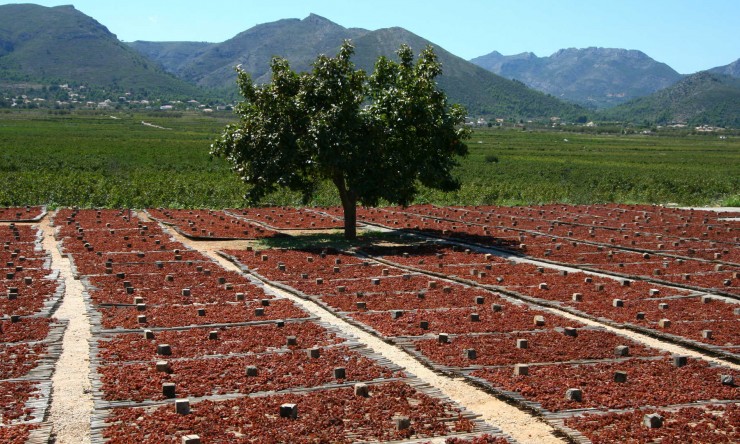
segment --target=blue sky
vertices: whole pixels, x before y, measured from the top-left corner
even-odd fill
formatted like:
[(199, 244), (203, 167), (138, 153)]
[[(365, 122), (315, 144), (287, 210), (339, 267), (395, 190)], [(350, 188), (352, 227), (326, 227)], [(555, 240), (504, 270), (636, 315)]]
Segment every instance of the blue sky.
[(466, 59), (483, 55), (495, 50), (507, 55), (529, 51), (539, 56), (547, 56), (562, 48), (606, 47), (636, 49), (684, 74), (728, 64), (740, 57), (740, 0), (464, 0), (460, 1), (414, 0), (258, 0), (129, 0), (114, 2), (103, 0), (35, 1), (45, 7), (72, 3), (77, 9), (99, 21), (124, 41), (142, 40), (161, 41), (198, 41), (221, 42), (255, 25), (285, 18), (303, 18), (313, 12), (343, 26), (376, 29), (394, 26), (403, 27)]

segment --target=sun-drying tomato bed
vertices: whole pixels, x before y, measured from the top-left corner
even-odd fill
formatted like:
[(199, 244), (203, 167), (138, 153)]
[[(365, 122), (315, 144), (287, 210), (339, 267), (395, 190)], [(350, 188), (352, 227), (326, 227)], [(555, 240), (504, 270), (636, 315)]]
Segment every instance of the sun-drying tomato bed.
[[(183, 435), (196, 434), (205, 442), (246, 442), (258, 437), (264, 442), (283, 442), (300, 443), (319, 442), (348, 443), (367, 440), (388, 441), (411, 438), (426, 438), (473, 431), (474, 427), (471, 421), (463, 417), (454, 406), (424, 394), (401, 381), (370, 385), (369, 397), (355, 396), (353, 388), (312, 391), (301, 394), (285, 394), (254, 398), (242, 398), (224, 401), (204, 401), (191, 404), (191, 414), (179, 416), (171, 404), (151, 409), (139, 408), (115, 409), (107, 420), (109, 425), (103, 434), (110, 443), (136, 442), (141, 443), (179, 443)], [(280, 405), (295, 404), (298, 413), (295, 418), (279, 417)], [(408, 418), (410, 427), (399, 429), (393, 419), (400, 416)]]
[[(153, 339), (146, 339), (142, 333), (117, 334), (108, 340), (102, 340), (98, 342), (99, 356), (104, 362), (149, 361), (163, 358), (157, 352), (157, 345), (162, 344), (169, 344), (172, 352), (166, 359), (192, 358), (213, 355), (227, 355), (231, 353), (262, 353), (273, 350), (283, 349), (307, 349), (335, 344), (345, 341), (315, 322), (289, 322), (280, 327), (275, 322), (263, 325), (222, 327), (217, 329), (203, 328), (195, 328), (184, 330), (168, 330), (156, 332)], [(295, 337), (295, 345), (287, 345), (287, 337)], [(217, 332), (215, 338), (211, 337), (213, 331)]]
[(33, 410), (26, 407), (26, 402), (34, 396), (31, 394), (37, 390), (36, 383), (29, 381), (0, 381), (0, 423), (8, 424), (12, 421), (21, 420), (26, 421), (34, 419)]
[[(175, 383), (177, 397), (198, 397), (215, 394), (240, 393), (246, 394), (256, 392), (281, 390), (298, 387), (312, 387), (339, 382), (357, 382), (401, 376), (399, 372), (386, 369), (369, 359), (345, 347), (331, 348), (321, 348), (319, 357), (313, 359), (306, 350), (292, 350), (284, 352), (228, 357), (219, 357), (179, 360), (168, 360), (171, 370), (167, 372), (158, 371), (155, 362), (132, 364), (115, 364), (98, 368), (106, 400), (126, 400), (141, 401), (149, 399), (158, 400), (164, 399), (162, 383)], [(345, 368), (345, 377), (337, 378), (334, 371), (338, 367)], [(256, 368), (254, 376), (248, 374), (246, 369), (252, 365)]]
[(263, 208), (256, 208), (234, 209), (228, 211), (231, 213), (236, 214), (246, 219), (255, 221), (271, 228), (285, 230), (305, 230), (336, 229), (343, 228), (344, 224), (340, 219), (322, 214), (319, 209), (298, 208), (280, 207), (265, 207)]
[(8, 379), (19, 378), (26, 374), (35, 367), (39, 359), (46, 349), (45, 344), (35, 344), (31, 345), (23, 343), (19, 344), (0, 344), (0, 380)]
[(0, 208), (0, 222), (8, 222), (31, 221), (40, 219), (45, 213), (44, 207), (40, 206), (27, 206), (23, 207), (10, 207)]
[[(740, 442), (740, 405), (736, 404), (712, 405), (696, 407), (687, 407), (676, 410), (669, 410), (646, 408), (621, 413), (589, 414), (566, 419), (565, 425), (578, 430), (594, 444), (612, 444), (658, 442), (663, 444), (696, 443), (730, 444)], [(649, 428), (644, 425), (645, 415), (658, 414), (664, 419), (660, 428)]]
[(174, 327), (197, 325), (238, 323), (265, 321), (292, 318), (305, 318), (309, 315), (289, 301), (283, 299), (271, 300), (269, 306), (264, 306), (259, 303), (242, 303), (171, 306), (159, 306), (147, 307), (143, 311), (136, 307), (104, 307), (99, 310), (102, 316), (102, 326), (107, 329), (121, 328), (126, 329)]
[[(711, 367), (704, 361), (689, 359), (685, 366), (675, 367), (670, 357), (658, 360), (633, 359), (622, 362), (574, 365), (557, 365), (529, 366), (528, 375), (520, 376), (514, 374), (513, 367), (475, 370), (470, 375), (486, 381), (493, 387), (517, 393), (527, 400), (541, 404), (544, 409), (553, 412), (576, 409), (593, 408), (609, 409), (634, 408), (648, 405), (662, 406), (709, 400), (736, 400), (740, 394), (738, 386), (723, 384), (720, 378), (722, 374), (733, 375), (736, 381), (740, 374), (731, 370)], [(582, 390), (582, 401), (566, 399), (566, 391), (569, 387)], [(618, 371), (626, 372), (626, 382), (615, 382), (614, 374)]]
[[(644, 346), (624, 337), (601, 330), (585, 329), (568, 330), (575, 336), (566, 335), (564, 331), (551, 330), (531, 333), (512, 333), (489, 335), (463, 335), (451, 337), (447, 342), (441, 342), (436, 338), (417, 339), (413, 341), (413, 346), (426, 358), (436, 363), (451, 367), (496, 366), (512, 366), (516, 364), (612, 359), (616, 357), (615, 349), (620, 346), (628, 346), (628, 356), (654, 356), (660, 354), (659, 351)], [(468, 350), (475, 350), (473, 357), (468, 355)]]
[(254, 239), (277, 236), (278, 232), (230, 215), (223, 211), (199, 210), (153, 209), (146, 210), (150, 216), (165, 223), (175, 225), (180, 232), (187, 237), (196, 238), (237, 239)]
[(39, 425), (27, 424), (22, 424), (18, 425), (0, 427), (0, 442), (7, 444), (25, 444), (30, 436), (31, 431), (36, 429)]
[(321, 294), (321, 300), (338, 311), (377, 311), (400, 310), (418, 310), (444, 308), (478, 307), (482, 305), (489, 307), (493, 303), (501, 303), (500, 297), (493, 293), (458, 285), (449, 286), (450, 291), (444, 291), (441, 287), (436, 289), (427, 289), (411, 292), (392, 292), (388, 291), (377, 293), (370, 292), (348, 293), (344, 290), (339, 291), (334, 287), (334, 295)]
[[(405, 311), (398, 317), (393, 319), (394, 312), (361, 312), (349, 314), (352, 318), (369, 326), (385, 336), (417, 336), (432, 333), (466, 334), (472, 333), (526, 331), (557, 327), (579, 327), (580, 323), (568, 320), (559, 316), (523, 306), (508, 304), (500, 305), (501, 311), (493, 311), (489, 305), (482, 306), (479, 310), (468, 309), (449, 309)], [(535, 318), (541, 316), (544, 320), (544, 325), (537, 325)], [(471, 314), (478, 314), (478, 321), (472, 320)], [(421, 328), (422, 321), (428, 322), (427, 328)]]

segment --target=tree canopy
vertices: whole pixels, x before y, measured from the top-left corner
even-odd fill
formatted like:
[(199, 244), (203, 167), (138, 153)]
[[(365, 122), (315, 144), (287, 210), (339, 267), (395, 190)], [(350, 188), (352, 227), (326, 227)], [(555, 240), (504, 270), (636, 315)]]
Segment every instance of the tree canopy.
[(412, 202), (420, 185), (447, 191), (459, 189), (460, 184), (451, 173), (457, 164), (456, 156), (465, 156), (468, 151), (464, 141), (470, 133), (464, 126), (465, 109), (449, 102), (434, 80), (441, 74), (441, 66), (432, 48), (425, 48), (415, 62), (411, 48), (403, 44), (397, 52), (398, 62), (382, 56), (377, 60), (372, 75), (356, 68), (351, 60), (355, 48), (346, 40), (335, 57), (319, 56), (308, 74), (292, 72), (287, 60), (277, 57), (271, 61), (272, 80), (269, 84), (255, 85), (249, 75), (238, 66), (237, 84), (245, 100), (234, 109), (240, 117), (239, 123), (228, 125), (212, 146), (212, 154), (228, 159), (239, 176), (249, 187), (246, 197), (253, 204), (281, 186), (301, 192), (306, 203), (322, 181), (329, 180), (337, 187), (345, 215), (345, 237), (352, 239), (356, 236), (356, 205), (376, 206), (382, 201), (406, 206)]

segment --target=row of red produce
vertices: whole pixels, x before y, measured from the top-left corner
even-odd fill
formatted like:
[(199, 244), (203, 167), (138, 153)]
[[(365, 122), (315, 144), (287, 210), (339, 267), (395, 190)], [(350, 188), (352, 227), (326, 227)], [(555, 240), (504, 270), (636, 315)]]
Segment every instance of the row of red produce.
[(276, 236), (278, 233), (261, 225), (252, 223), (242, 218), (236, 217), (223, 211), (201, 210), (153, 209), (148, 209), (147, 213), (153, 218), (167, 224), (173, 225), (185, 236), (195, 238), (240, 239), (256, 239)]
[(554, 228), (563, 227), (570, 231), (581, 230), (582, 235), (606, 236), (608, 232), (616, 235), (638, 233), (684, 239), (689, 238), (706, 241), (725, 242), (736, 242), (738, 222), (727, 219), (735, 217), (736, 213), (678, 209), (655, 206), (651, 208), (637, 206), (621, 208), (615, 205), (603, 206), (580, 206), (558, 205), (527, 207), (436, 207), (428, 205), (411, 206), (411, 211), (418, 214), (445, 219), (475, 223), (498, 221), (505, 221), (522, 229), (542, 231), (543, 227)]
[(39, 220), (45, 213), (45, 208), (41, 206), (27, 206), (23, 207), (6, 207), (0, 208), (0, 222), (10, 222), (33, 221)]
[[(105, 420), (94, 436), (113, 442), (180, 442), (184, 436), (196, 434), (205, 442), (270, 442), (278, 426), (282, 442), (313, 442), (323, 437), (333, 442), (349, 442), (375, 437), (420, 438), (474, 432), (479, 428), (448, 401), (427, 395), (413, 386), (402, 371), (376, 358), (338, 332), (318, 324), (290, 300), (273, 295), (238, 273), (228, 272), (215, 263), (169, 238), (156, 223), (145, 223), (126, 212), (62, 210), (58, 215), (63, 251), (70, 255), (90, 296), (91, 319), (100, 325), (93, 348), (96, 398), (117, 408), (99, 412)], [(293, 394), (268, 395), (271, 391), (297, 391)], [(368, 384), (369, 389), (353, 389), (352, 384)], [(281, 417), (284, 404), (296, 404)], [(153, 407), (135, 407), (140, 402), (155, 403)], [(410, 412), (399, 422), (393, 417)], [(209, 218), (197, 218), (199, 225)], [(329, 411), (341, 416), (327, 417)], [(500, 442), (497, 437), (485, 442)], [(251, 397), (255, 393), (268, 396)]]
[(343, 228), (343, 221), (336, 217), (325, 215), (320, 209), (281, 207), (266, 207), (264, 208), (250, 208), (234, 209), (228, 210), (229, 213), (234, 214), (249, 220), (254, 221), (277, 230), (305, 230), (336, 229)]
[[(48, 438), (48, 427), (41, 427), (50, 400), (48, 377), (48, 372), (38, 370), (54, 363), (58, 356), (54, 342), (59, 340), (51, 337), (52, 329), (64, 329), (51, 317), (62, 295), (64, 286), (50, 268), (50, 257), (40, 244), (40, 234), (37, 226), (9, 223), (0, 226), (0, 440), (4, 443), (25, 443), (33, 433), (40, 439)], [(0, 220), (26, 221), (40, 218), (44, 210), (40, 207), (0, 208)], [(38, 435), (42, 429), (47, 430)]]
[[(467, 375), (475, 381), (527, 403), (533, 403), (546, 412), (563, 412), (593, 409), (600, 412), (651, 405), (666, 407), (697, 401), (737, 401), (739, 392), (734, 382), (740, 374), (727, 368), (710, 366), (704, 361), (674, 357), (628, 338), (522, 304), (516, 304), (494, 292), (383, 263), (329, 250), (278, 250), (244, 251), (231, 250), (224, 252), (263, 278), (291, 287), (388, 338), (396, 339), (429, 363)], [(424, 271), (485, 283), (540, 299), (560, 301), (598, 316), (597, 309), (613, 313), (629, 313), (638, 308), (644, 313), (643, 325), (657, 329), (669, 328), (655, 325), (658, 315), (674, 317), (674, 325), (702, 324), (704, 330), (714, 329), (714, 340), (728, 346), (737, 338), (737, 314), (732, 310), (736, 305), (717, 298), (702, 300), (687, 291), (638, 281), (623, 282), (578, 272), (570, 273), (530, 264), (512, 263), (495, 256), (434, 244), (401, 248), (377, 247), (364, 250), (367, 254)], [(725, 424), (718, 434), (735, 433)], [(574, 302), (572, 293), (581, 295)]]
[[(645, 252), (631, 251), (640, 249), (640, 243), (647, 235), (659, 238), (655, 249), (641, 248), (652, 253), (653, 257), (667, 263), (661, 279), (707, 289), (712, 289), (740, 295), (740, 283), (737, 277), (740, 260), (740, 252), (737, 248), (739, 223), (725, 222), (724, 230), (708, 230), (707, 235), (698, 240), (685, 237), (662, 237), (666, 235), (640, 232), (640, 228), (625, 230), (621, 232), (602, 230), (599, 238), (593, 227), (588, 228), (587, 235), (579, 236), (574, 227), (569, 226), (556, 235), (558, 225), (535, 221), (525, 228), (518, 218), (504, 225), (500, 214), (484, 218), (461, 215), (462, 221), (438, 216), (439, 210), (431, 211), (422, 206), (403, 209), (358, 209), (358, 218), (393, 228), (403, 228), (417, 230), (438, 236), (456, 238), (515, 251), (536, 258), (607, 270), (610, 265), (641, 263), (645, 262)], [(705, 277), (701, 281), (687, 282), (686, 274), (702, 273)], [(672, 270), (674, 264), (690, 264), (691, 270), (681, 272)], [(719, 240), (709, 237), (709, 233), (721, 232), (729, 236), (719, 236)], [(655, 278), (652, 267), (648, 273), (640, 272), (639, 276)], [(675, 256), (683, 256), (679, 261)]]
[(460, 277), (473, 282), (549, 302), (599, 318), (603, 318), (622, 324), (630, 324), (651, 329), (659, 333), (665, 333), (683, 337), (712, 346), (734, 347), (739, 345), (737, 331), (740, 318), (740, 304), (720, 297), (700, 296), (684, 290), (638, 280), (619, 280), (578, 272), (570, 272), (528, 263), (515, 263), (493, 255), (469, 250), (459, 252), (460, 248), (433, 243), (409, 248), (383, 249), (369, 249), (367, 252), (392, 262), (453, 277)]

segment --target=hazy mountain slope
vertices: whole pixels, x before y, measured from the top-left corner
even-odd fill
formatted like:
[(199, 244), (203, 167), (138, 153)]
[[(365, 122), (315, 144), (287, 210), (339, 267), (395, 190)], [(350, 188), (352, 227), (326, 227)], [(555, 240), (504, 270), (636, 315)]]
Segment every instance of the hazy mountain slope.
[[(432, 44), (442, 64), (443, 74), (439, 80), (440, 85), (446, 92), (451, 100), (465, 105), (471, 114), (487, 114), (505, 117), (517, 117), (522, 118), (531, 117), (574, 116), (584, 110), (528, 88), (520, 82), (515, 82), (493, 74), (437, 46)], [(408, 44), (416, 54), (432, 43), (402, 28), (389, 28), (368, 33), (355, 41), (356, 49), (355, 64), (369, 71), (379, 55), (393, 56), (402, 43)]]
[(163, 42), (141, 41), (136, 41), (127, 44), (131, 47), (145, 56), (159, 63), (167, 72), (178, 75), (183, 67), (214, 45), (214, 43), (202, 42)]
[(658, 124), (666, 124), (672, 122), (681, 122), (697, 125), (707, 124), (734, 127), (740, 127), (740, 79), (724, 75), (711, 73), (706, 71), (689, 76), (670, 87), (655, 93), (647, 97), (639, 98), (618, 107), (605, 111), (605, 116), (612, 119), (623, 120), (641, 123), (646, 121)]
[(626, 102), (631, 99), (644, 96), (669, 86), (682, 78), (680, 74), (665, 64), (657, 62), (640, 51), (608, 48), (595, 48), (577, 49), (572, 48), (560, 50), (548, 57), (539, 58), (530, 52), (507, 57), (495, 52), (470, 60), (474, 63), (504, 77), (516, 79), (535, 89), (569, 101), (598, 108), (603, 108)]
[(736, 78), (740, 78), (740, 59), (738, 59), (733, 62), (727, 65), (722, 66), (711, 69), (707, 71), (717, 74), (722, 74), (731, 76)]
[(106, 27), (70, 6), (62, 6), (50, 8), (28, 4), (0, 5), (0, 78), (6, 86), (15, 82), (55, 82), (107, 87), (118, 90), (133, 90), (167, 92), (171, 94), (194, 93), (196, 89), (162, 70), (149, 60), (119, 41)]
[(356, 38), (368, 32), (367, 30), (345, 28), (317, 15), (312, 15), (302, 20), (296, 19), (287, 19), (255, 26), (224, 42), (212, 46), (178, 70), (178, 74), (184, 79), (202, 86), (217, 87), (234, 87), (235, 81), (234, 66), (241, 64), (244, 69), (252, 74), (254, 79), (259, 82), (269, 82), (269, 64), (273, 56), (280, 56), (289, 59), (294, 70), (308, 70), (312, 62), (319, 53), (333, 53), (343, 40)]

